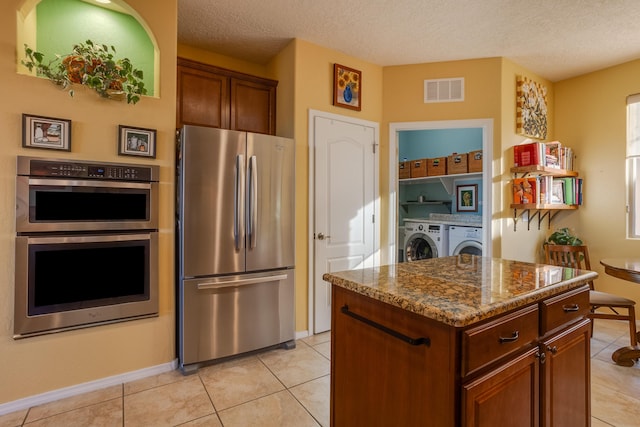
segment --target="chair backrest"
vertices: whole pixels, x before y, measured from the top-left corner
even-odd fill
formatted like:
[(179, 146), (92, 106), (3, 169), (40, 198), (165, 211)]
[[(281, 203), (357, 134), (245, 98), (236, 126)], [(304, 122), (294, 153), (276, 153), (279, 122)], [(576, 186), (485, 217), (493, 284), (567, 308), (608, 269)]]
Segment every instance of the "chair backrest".
[[(545, 244), (545, 263), (553, 265), (577, 269), (589, 270), (591, 269), (587, 246), (583, 245), (569, 245)], [(591, 289), (593, 289), (593, 282), (589, 282)]]

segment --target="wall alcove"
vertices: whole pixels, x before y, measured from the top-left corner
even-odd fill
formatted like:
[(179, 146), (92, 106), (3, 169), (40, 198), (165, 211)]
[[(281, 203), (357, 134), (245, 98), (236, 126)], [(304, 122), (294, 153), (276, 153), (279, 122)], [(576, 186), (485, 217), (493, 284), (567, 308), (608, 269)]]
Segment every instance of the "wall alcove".
[(89, 40), (99, 44), (116, 47), (115, 59), (129, 58), (134, 66), (143, 71), (145, 86), (147, 90), (146, 96), (159, 97), (159, 51), (155, 37), (144, 20), (135, 10), (122, 0), (111, 0), (109, 4), (94, 0), (26, 0), (17, 14), (17, 68), (19, 73), (29, 74), (28, 70), (20, 64), (24, 56), (24, 44), (44, 54), (45, 60), (55, 59), (57, 55), (64, 55), (72, 51), (73, 45)]

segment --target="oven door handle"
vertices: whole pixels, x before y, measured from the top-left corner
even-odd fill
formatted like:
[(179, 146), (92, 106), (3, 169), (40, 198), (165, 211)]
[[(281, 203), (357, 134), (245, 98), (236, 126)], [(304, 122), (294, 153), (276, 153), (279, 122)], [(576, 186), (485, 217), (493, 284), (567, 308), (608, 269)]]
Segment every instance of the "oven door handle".
[(53, 179), (29, 178), (28, 182), (29, 185), (50, 186), (61, 186), (90, 187), (113, 188), (149, 189), (151, 188), (151, 183), (122, 182), (116, 181), (92, 181), (84, 180), (62, 179)]
[(214, 282), (200, 283), (197, 286), (198, 290), (204, 290), (219, 289), (243, 286), (260, 283), (272, 282), (286, 280), (288, 276), (287, 274), (278, 274), (280, 275), (267, 276), (255, 277), (243, 279), (232, 279), (221, 281)]

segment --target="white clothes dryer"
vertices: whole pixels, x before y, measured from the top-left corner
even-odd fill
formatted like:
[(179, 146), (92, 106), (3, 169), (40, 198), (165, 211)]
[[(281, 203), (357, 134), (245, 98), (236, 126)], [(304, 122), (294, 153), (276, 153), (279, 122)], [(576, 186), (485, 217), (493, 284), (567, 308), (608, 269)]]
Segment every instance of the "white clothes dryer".
[(454, 226), (449, 226), (449, 255), (468, 254), (482, 256), (482, 227)]
[(404, 224), (405, 228), (405, 242), (404, 246), (405, 252), (405, 260), (408, 262), (426, 259), (448, 256), (448, 233), (449, 225), (418, 220), (405, 220)]

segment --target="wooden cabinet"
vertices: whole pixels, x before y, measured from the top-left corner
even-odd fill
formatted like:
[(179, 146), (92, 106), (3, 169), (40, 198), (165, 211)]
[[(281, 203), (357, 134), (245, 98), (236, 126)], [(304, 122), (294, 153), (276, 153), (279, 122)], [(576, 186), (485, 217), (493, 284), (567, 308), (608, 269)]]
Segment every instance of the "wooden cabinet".
[[(446, 325), (360, 295), (333, 285), (332, 304), (331, 389), (331, 427), (356, 427), (391, 426), (416, 427), (435, 426), (442, 427), (455, 425), (455, 366), (452, 362), (455, 339), (454, 331)], [(414, 339), (413, 344), (402, 338)], [(418, 340), (428, 336), (428, 342)]]
[(178, 57), (177, 82), (177, 127), (184, 125), (197, 125), (269, 134), (275, 134), (276, 112), (276, 89), (278, 82), (184, 59)]
[(504, 426), (559, 427), (588, 426), (590, 418), (589, 403), (590, 394), (589, 357), (590, 322), (586, 316), (588, 309), (588, 286), (554, 296), (478, 324), (460, 328), (446, 325), (334, 285), (332, 308), (331, 389), (331, 423), (332, 427), (351, 426), (464, 426), (483, 427)]
[(542, 411), (543, 417), (541, 425), (545, 427), (590, 427), (590, 329), (590, 320), (585, 320), (542, 342), (540, 350), (546, 356), (542, 368)]
[(535, 427), (539, 426), (540, 409), (539, 400), (539, 353), (537, 348), (533, 348), (508, 361), (501, 366), (476, 380), (463, 385), (462, 390), (462, 417), (464, 426), (482, 426), (519, 427), (526, 426)]

